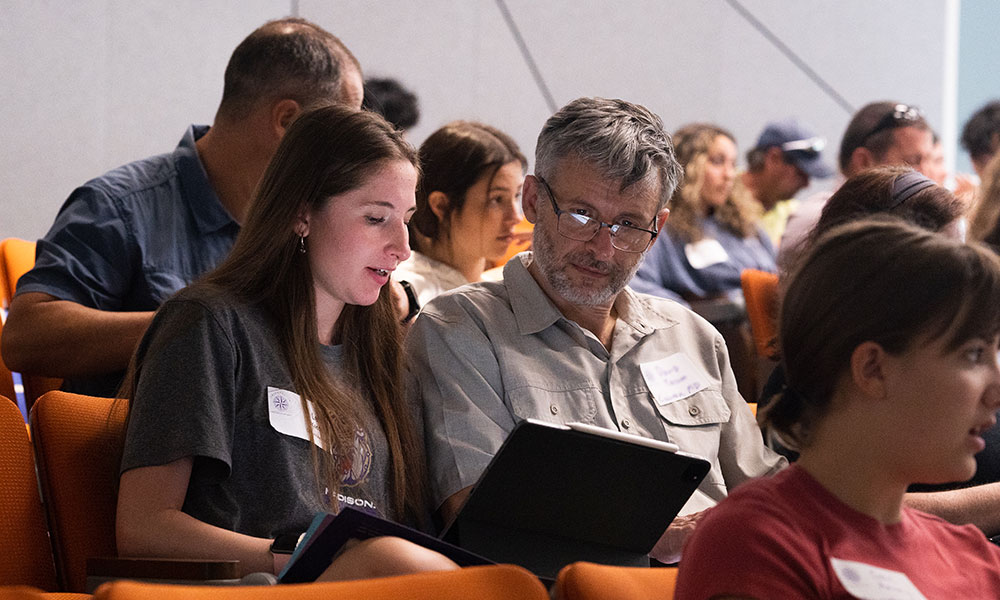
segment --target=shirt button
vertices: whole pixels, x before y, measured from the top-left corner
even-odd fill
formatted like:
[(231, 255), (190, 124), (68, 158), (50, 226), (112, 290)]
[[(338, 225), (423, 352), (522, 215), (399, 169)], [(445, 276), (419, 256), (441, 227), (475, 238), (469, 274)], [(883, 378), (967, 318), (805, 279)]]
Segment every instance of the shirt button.
[(700, 413), (700, 409), (696, 406), (691, 406), (688, 411), (691, 416), (698, 416)]
[(550, 405), (550, 410), (551, 414), (556, 415), (560, 412), (558, 406), (554, 405)]
[(624, 429), (626, 429), (630, 428), (631, 424), (630, 420), (626, 418), (622, 420), (621, 424)]

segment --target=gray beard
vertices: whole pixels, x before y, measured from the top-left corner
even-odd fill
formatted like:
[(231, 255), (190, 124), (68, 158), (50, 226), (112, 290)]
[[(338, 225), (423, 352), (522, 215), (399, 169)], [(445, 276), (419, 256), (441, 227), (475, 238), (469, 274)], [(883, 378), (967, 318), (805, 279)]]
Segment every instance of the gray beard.
[(533, 238), (534, 259), (541, 273), (557, 293), (568, 302), (583, 306), (595, 306), (610, 302), (621, 292), (638, 270), (641, 260), (637, 260), (631, 268), (622, 270), (612, 263), (596, 260), (590, 253), (583, 251), (571, 254), (567, 257), (570, 261), (611, 274), (610, 282), (602, 288), (592, 289), (576, 287), (565, 273), (566, 265), (561, 266), (556, 265), (555, 246), (552, 240), (541, 227), (536, 226)]

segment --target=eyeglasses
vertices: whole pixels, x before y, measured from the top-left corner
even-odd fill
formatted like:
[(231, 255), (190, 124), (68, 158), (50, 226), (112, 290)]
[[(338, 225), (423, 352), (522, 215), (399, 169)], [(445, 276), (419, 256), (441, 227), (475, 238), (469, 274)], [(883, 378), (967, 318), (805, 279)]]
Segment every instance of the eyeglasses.
[(557, 231), (563, 236), (569, 239), (586, 242), (594, 238), (603, 226), (609, 228), (612, 246), (624, 252), (637, 253), (645, 251), (657, 236), (658, 232), (655, 228), (655, 217), (653, 231), (622, 223), (614, 224), (606, 223), (582, 214), (567, 212), (558, 207), (555, 196), (547, 183), (540, 177), (536, 175), (537, 180), (545, 190), (550, 200), (554, 211), (557, 217)]
[(876, 134), (886, 130), (914, 124), (923, 120), (923, 115), (918, 107), (902, 104), (896, 104), (892, 112), (885, 114), (867, 134), (862, 138), (860, 146), (863, 146), (865, 142)]
[(780, 147), (783, 153), (792, 153), (805, 155), (809, 157), (817, 156), (825, 148), (826, 140), (824, 137), (818, 136), (800, 140), (796, 140), (783, 143)]

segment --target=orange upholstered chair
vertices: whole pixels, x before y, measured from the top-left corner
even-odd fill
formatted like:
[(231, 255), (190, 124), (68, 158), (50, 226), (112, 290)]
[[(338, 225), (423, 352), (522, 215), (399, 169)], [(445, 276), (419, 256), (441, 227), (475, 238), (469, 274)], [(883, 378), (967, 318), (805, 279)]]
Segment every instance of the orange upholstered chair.
[(558, 575), (553, 597), (558, 600), (665, 600), (673, 598), (677, 575), (677, 568), (672, 567), (654, 568), (626, 567), (603, 565), (586, 562), (577, 562), (564, 567)]
[(513, 565), (476, 566), (452, 571), (431, 572), (395, 577), (339, 582), (282, 585), (255, 587), (223, 587), (147, 584), (125, 581), (119, 581), (103, 585), (95, 592), (95, 600), (137, 600), (151, 598), (163, 600), (325, 600), (333, 598), (344, 600), (548, 600), (549, 596), (541, 582), (527, 570)]
[[(36, 243), (16, 238), (8, 238), (0, 242), (0, 271), (4, 282), (3, 289), (3, 306), (8, 308), (16, 290), (17, 280), (34, 266)], [(22, 379), (26, 405), (29, 409), (36, 400), (47, 391), (58, 389), (61, 384), (61, 379), (26, 374), (22, 374)]]
[[(12, 375), (11, 371), (6, 366), (1, 357), (0, 360), (0, 394), (13, 401), (15, 400), (15, 392)], [(0, 319), (0, 337), (2, 339), (3, 319)]]
[(3, 289), (3, 305), (8, 307), (16, 289), (16, 283), (21, 276), (33, 267), (35, 259), (35, 243), (17, 238), (8, 238), (0, 242), (0, 256), (2, 256), (2, 278), (4, 282)]
[(54, 552), (59, 589), (75, 592), (86, 592), (86, 564), (89, 557), (116, 557), (115, 531), (116, 495), (120, 449), (124, 434), (124, 425), (127, 408), (127, 401), (84, 396), (53, 390), (40, 398), (30, 412), (32, 435)]
[(33, 456), (23, 417), (15, 404), (7, 398), (0, 398), (0, 530), (4, 544), (4, 555), (0, 563), (0, 586), (24, 585), (50, 591), (57, 589), (53, 559), (41, 501), (39, 496)]
[(777, 345), (778, 329), (778, 275), (758, 270), (748, 269), (741, 272), (741, 285), (744, 295), (747, 314), (758, 355), (774, 360), (780, 359), (780, 351)]

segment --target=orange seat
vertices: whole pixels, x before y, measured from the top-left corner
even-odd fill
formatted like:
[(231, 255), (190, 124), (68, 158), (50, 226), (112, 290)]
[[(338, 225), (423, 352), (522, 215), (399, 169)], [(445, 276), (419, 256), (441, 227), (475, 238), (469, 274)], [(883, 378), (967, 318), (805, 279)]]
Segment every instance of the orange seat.
[(52, 390), (37, 401), (30, 414), (32, 437), (51, 536), (59, 589), (74, 592), (86, 592), (86, 563), (88, 557), (116, 557), (115, 524), (120, 449), (123, 440), (127, 401), (92, 397)]
[(0, 256), (2, 256), (2, 268), (4, 284), (3, 289), (3, 305), (8, 307), (16, 289), (16, 283), (21, 276), (33, 267), (35, 259), (35, 249), (36, 243), (16, 238), (8, 238), (0, 242)]
[[(16, 401), (16, 395), (11, 371), (7, 367), (0, 357), (0, 395), (4, 396), (12, 401)], [(2, 338), (3, 320), (4, 319), (0, 318), (0, 338)]]
[(227, 586), (223, 587), (151, 584), (126, 581), (118, 581), (103, 585), (95, 592), (95, 600), (144, 600), (152, 597), (161, 600), (241, 600), (249, 598), (256, 600), (325, 600), (334, 598), (338, 600), (453, 600), (463, 599), (490, 600), (548, 600), (549, 596), (541, 582), (527, 570), (514, 565), (494, 565), (464, 568), (459, 570), (421, 573), (396, 577), (348, 581), (254, 587)]
[(778, 346), (778, 275), (753, 269), (747, 269), (741, 272), (741, 284), (745, 300), (747, 316), (750, 324), (754, 342), (758, 355), (774, 360), (780, 359), (780, 350)]
[(667, 600), (673, 598), (678, 570), (673, 567), (653, 568), (627, 567), (603, 565), (586, 562), (577, 562), (566, 566), (558, 574), (553, 597), (558, 600)]
[[(21, 276), (34, 267), (36, 243), (16, 238), (8, 238), (0, 242), (0, 271), (4, 282), (3, 289), (3, 306), (8, 307), (16, 291), (16, 285)], [(22, 374), (22, 379), (26, 408), (30, 409), (34, 402), (44, 393), (59, 388), (62, 380), (58, 378), (53, 378), (36, 375)], [(0, 370), (0, 390), (3, 384), (3, 374)]]
[(0, 563), (0, 586), (24, 585), (50, 591), (57, 589), (53, 558), (38, 488), (34, 460), (23, 417), (15, 404), (7, 398), (0, 398), (0, 529), (4, 542), (4, 556)]

